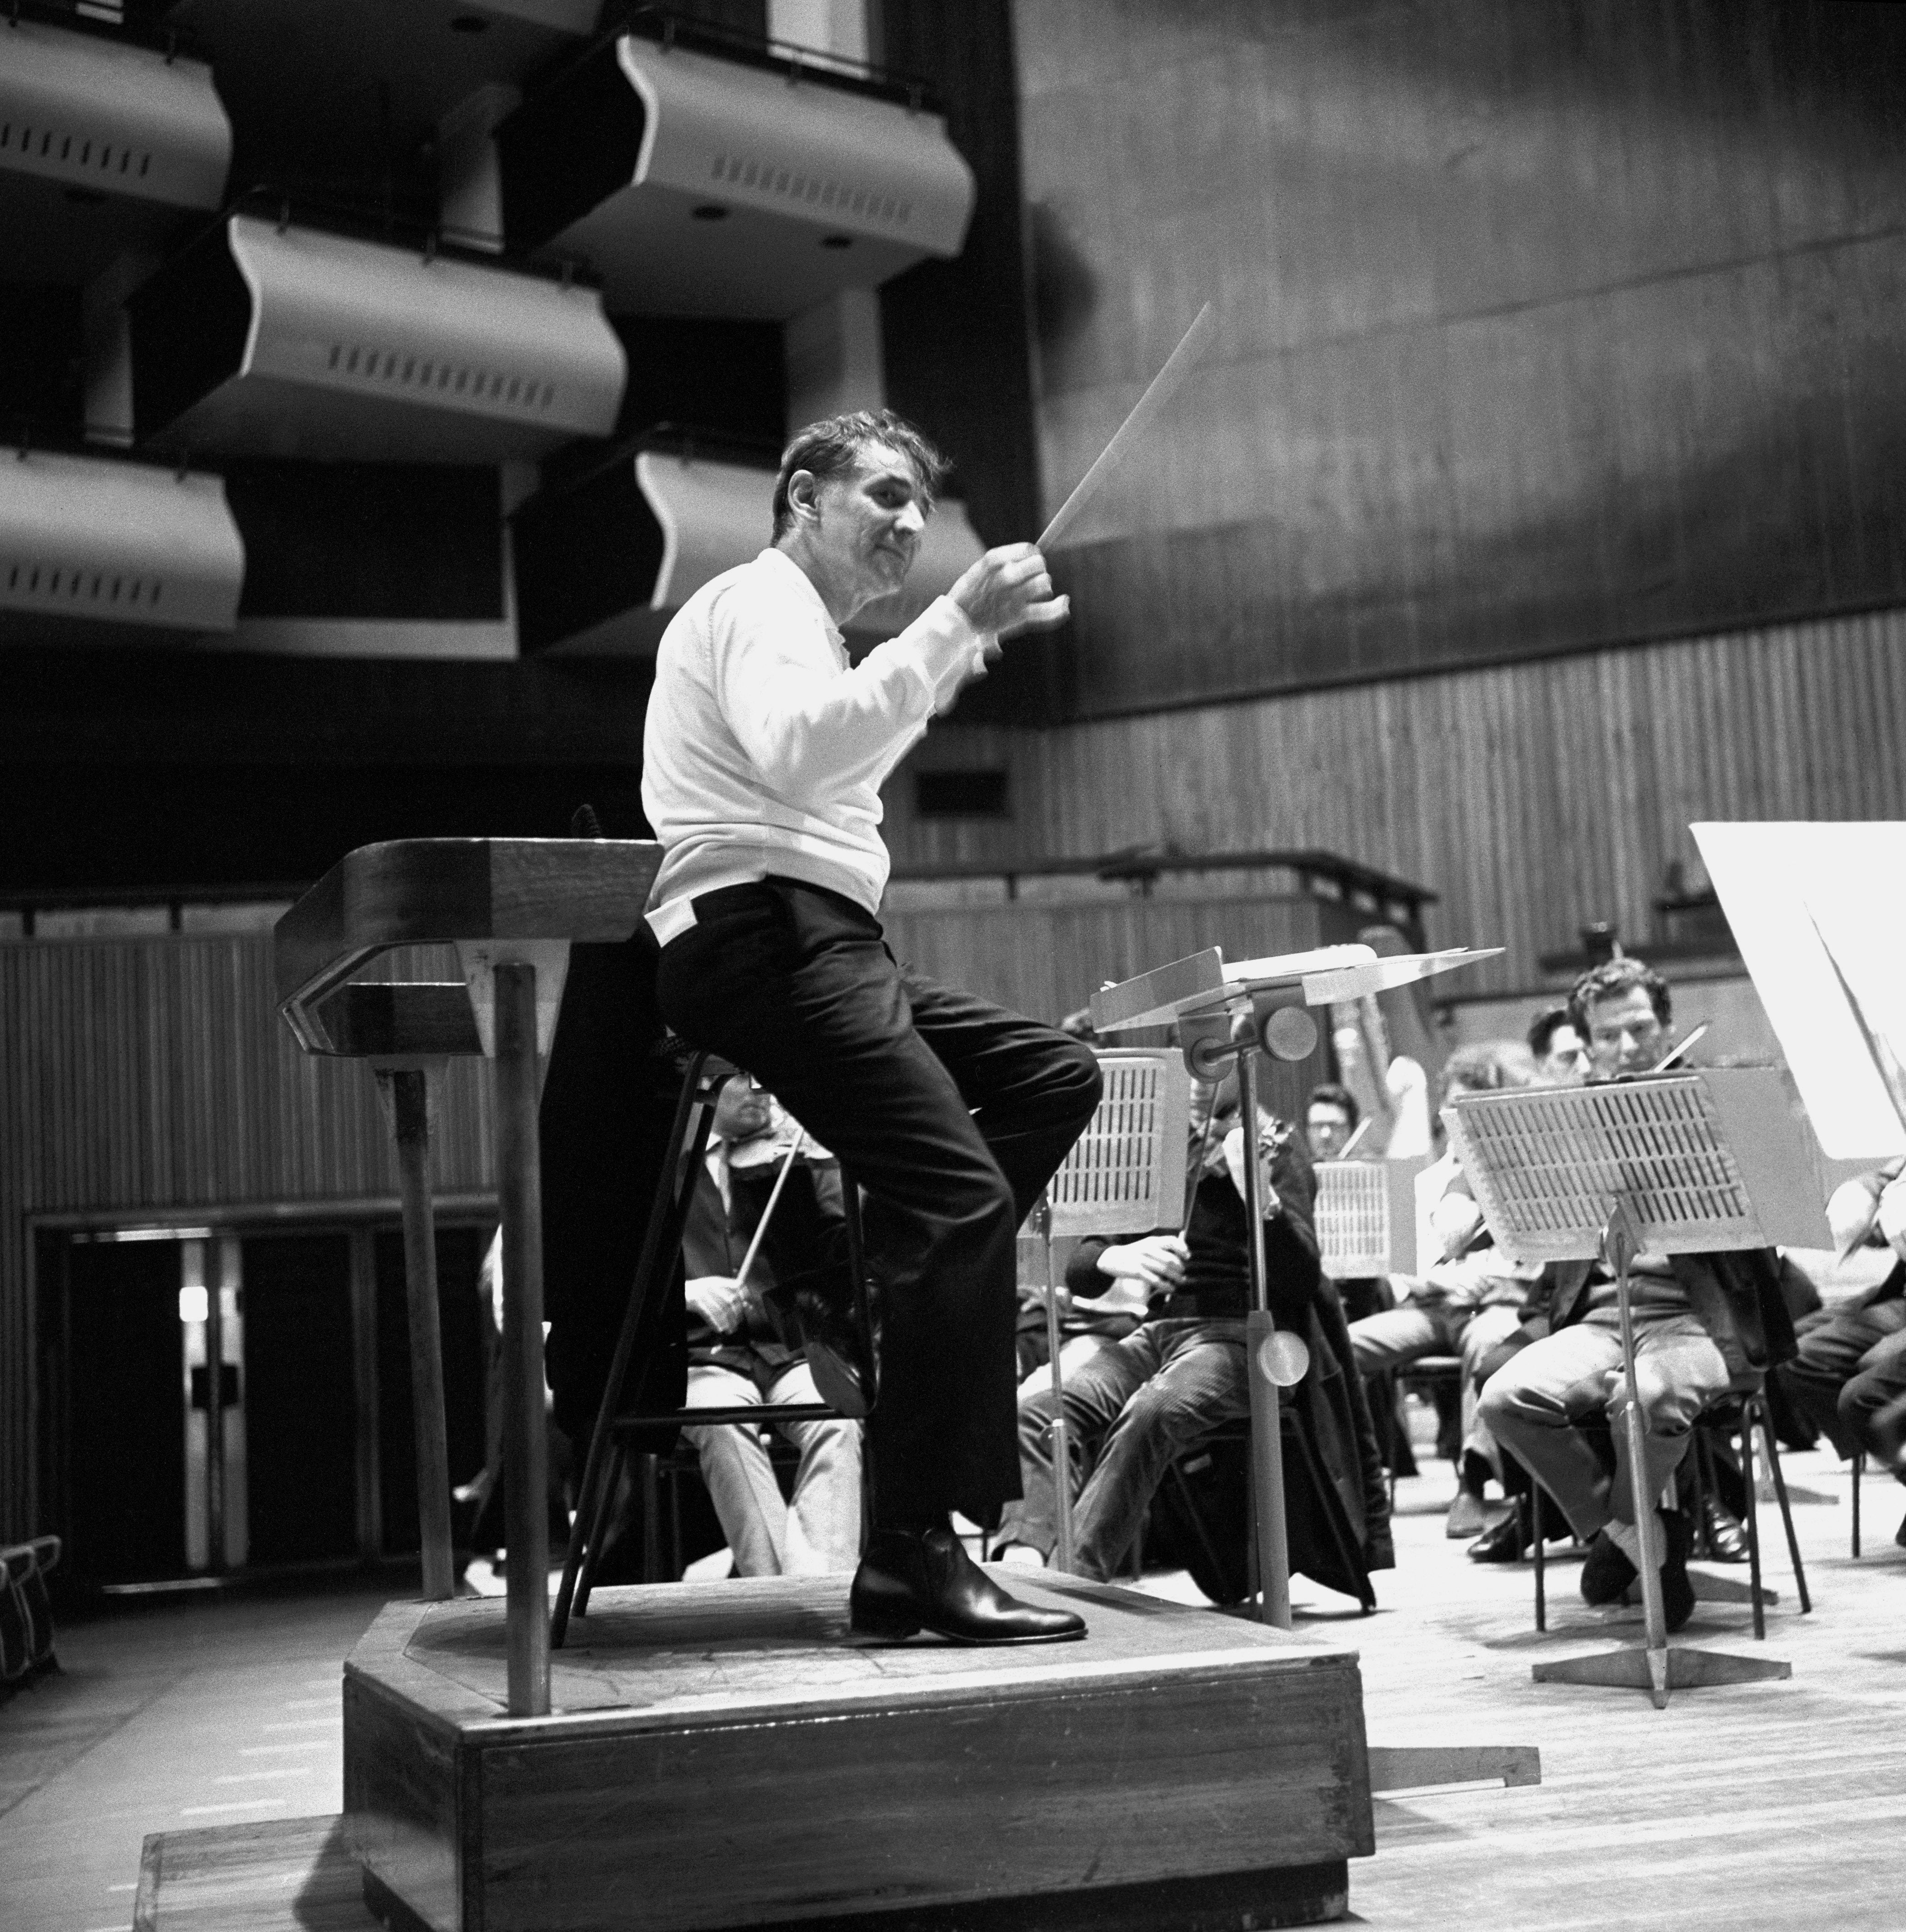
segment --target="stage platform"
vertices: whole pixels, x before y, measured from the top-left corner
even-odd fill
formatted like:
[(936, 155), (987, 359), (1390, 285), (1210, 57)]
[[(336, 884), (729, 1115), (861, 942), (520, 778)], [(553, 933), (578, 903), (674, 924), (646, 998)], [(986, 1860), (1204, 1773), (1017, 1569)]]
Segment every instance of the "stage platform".
[(553, 1664), (551, 1715), (508, 1716), (502, 1603), (493, 1598), (387, 1607), (349, 1658), (344, 1688), (345, 1834), (380, 1914), (451, 1932), (567, 1932), (638, 1925), (651, 1931), (864, 1920), (873, 1928), (1265, 1928), (1325, 1922), (1346, 1910), (1348, 1858), (1374, 1850), (1358, 1654), (1349, 1646), (1106, 1586), (1011, 1571), (1010, 1586), (1030, 1600), (1081, 1610), (1091, 1633), (1078, 1642), (976, 1651), (920, 1637), (897, 1646), (854, 1640), (846, 1628), (846, 1579), (761, 1580), (599, 1590)]

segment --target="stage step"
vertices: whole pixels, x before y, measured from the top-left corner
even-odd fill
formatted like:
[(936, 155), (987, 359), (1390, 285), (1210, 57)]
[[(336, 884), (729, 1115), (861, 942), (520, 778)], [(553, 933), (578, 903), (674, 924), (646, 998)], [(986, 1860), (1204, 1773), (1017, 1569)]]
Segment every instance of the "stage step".
[(1357, 1653), (1339, 1643), (1061, 1576), (1010, 1571), (1001, 1580), (1032, 1600), (1082, 1611), (1091, 1631), (1082, 1642), (977, 1652), (921, 1639), (897, 1646), (854, 1640), (846, 1628), (846, 1578), (744, 1580), (599, 1591), (553, 1662), (551, 1716), (516, 1719), (506, 1714), (503, 1604), (491, 1599), (389, 1606), (347, 1662), (344, 1690), (346, 1827), (380, 1906), (442, 1932), (576, 1932), (639, 1924), (648, 1932), (865, 1922), (869, 1930), (1145, 1927), (1148, 1932), (1319, 1923), (1347, 1909), (1347, 1859), (1374, 1849)]
[(137, 1932), (383, 1932), (365, 1900), (362, 1869), (347, 1846), (341, 1816), (332, 1814), (152, 1834), (145, 1840), (133, 1924)]

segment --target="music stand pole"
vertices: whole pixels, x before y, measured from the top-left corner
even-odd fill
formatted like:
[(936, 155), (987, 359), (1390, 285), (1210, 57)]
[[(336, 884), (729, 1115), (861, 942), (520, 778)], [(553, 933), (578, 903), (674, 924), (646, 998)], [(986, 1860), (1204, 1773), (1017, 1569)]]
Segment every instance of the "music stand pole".
[(1261, 1621), (1286, 1630), (1292, 1628), (1289, 1583), (1289, 1551), (1282, 1469), (1278, 1390), (1263, 1355), (1275, 1328), (1268, 1304), (1258, 1118), (1257, 1030), (1248, 1014), (1241, 1023), (1247, 1030), (1237, 1051), (1243, 1130), (1247, 1262), (1253, 1304), (1245, 1324), (1246, 1372), (1250, 1400), (1253, 1525)]
[(1665, 1617), (1659, 1565), (1663, 1552), (1655, 1546), (1658, 1530), (1655, 1498), (1648, 1484), (1646, 1460), (1646, 1430), (1638, 1393), (1630, 1270), (1638, 1249), (1639, 1235), (1627, 1203), (1617, 1200), (1601, 1235), (1603, 1262), (1616, 1276), (1625, 1394), (1623, 1423), (1629, 1466), (1631, 1504), (1641, 1558), (1638, 1568), (1644, 1608), (1645, 1640), (1651, 1694), (1656, 1708), (1665, 1708), (1668, 1696), (1669, 1674)]
[(1055, 1409), (1049, 1432), (1053, 1478), (1055, 1540), (1052, 1567), (1067, 1574), (1073, 1568), (1071, 1483), (1072, 1478), (1068, 1426), (1063, 1404), (1062, 1337), (1058, 1306), (1054, 1252), (1052, 1204), (1049, 1191), (1043, 1195), (1033, 1214), (1043, 1238), (1047, 1283), (1046, 1316), (1050, 1374)]

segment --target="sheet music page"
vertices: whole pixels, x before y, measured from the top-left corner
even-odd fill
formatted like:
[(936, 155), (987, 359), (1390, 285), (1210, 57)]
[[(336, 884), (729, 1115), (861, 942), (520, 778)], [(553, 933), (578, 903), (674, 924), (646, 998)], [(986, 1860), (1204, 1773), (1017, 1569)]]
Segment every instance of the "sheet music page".
[(1906, 1124), (1862, 1025), (1881, 1039), (1882, 1060), (1906, 1046), (1906, 989), (1899, 984), (1906, 928), (1895, 883), (1906, 869), (1906, 824), (1699, 824), (1691, 827), (1747, 967), (1780, 1042), (1823, 1149), (1835, 1160), (1877, 1160), (1906, 1151)]

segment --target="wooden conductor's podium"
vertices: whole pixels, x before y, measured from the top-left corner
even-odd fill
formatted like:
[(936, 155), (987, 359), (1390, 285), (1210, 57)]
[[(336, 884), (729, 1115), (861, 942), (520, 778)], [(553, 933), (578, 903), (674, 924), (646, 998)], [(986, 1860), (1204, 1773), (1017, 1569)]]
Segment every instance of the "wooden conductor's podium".
[[(1374, 1850), (1360, 1678), (1355, 1651), (1062, 1576), (1007, 1573), (1010, 1587), (1035, 1602), (1081, 1610), (1090, 1629), (1082, 1642), (992, 1650), (860, 1641), (848, 1631), (848, 1576), (602, 1588), (552, 1664), (548, 1626), (538, 1096), (572, 941), (623, 942), (636, 931), (661, 854), (653, 844), (602, 840), (428, 839), (376, 844), (348, 854), (279, 924), (281, 1010), (308, 1051), (365, 1059), (389, 1092), (402, 1179), (419, 1401), (425, 1566), (423, 1600), (390, 1604), (347, 1663), (344, 1690), (346, 1834), (374, 1911), (389, 1924), (496, 1932), (863, 1924), (875, 1932), (931, 1928), (1289, 1926), (1339, 1918), (1347, 1908), (1347, 1858)], [(452, 1600), (427, 1172), (428, 1077), (446, 1056), (482, 1053), (494, 1060), (505, 1262), (508, 1598)], [(380, 952), (427, 943), (458, 948), (461, 982), (367, 984), (356, 976)]]

